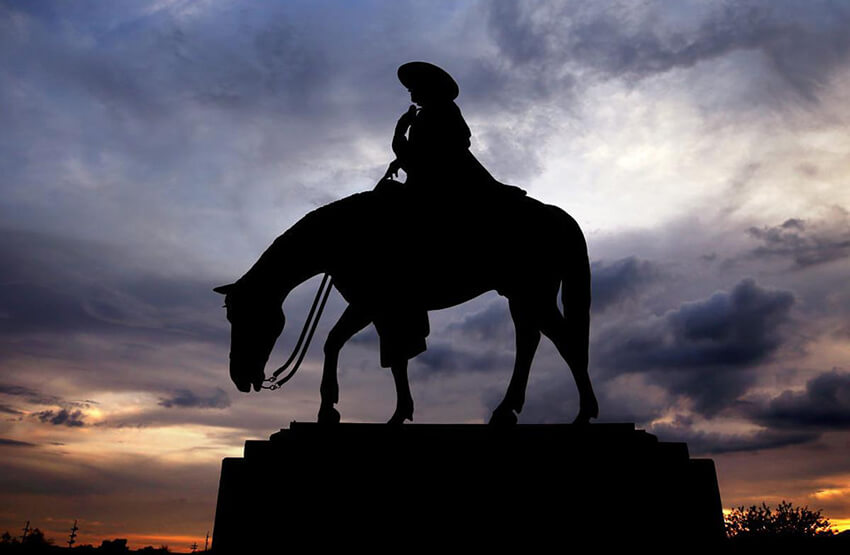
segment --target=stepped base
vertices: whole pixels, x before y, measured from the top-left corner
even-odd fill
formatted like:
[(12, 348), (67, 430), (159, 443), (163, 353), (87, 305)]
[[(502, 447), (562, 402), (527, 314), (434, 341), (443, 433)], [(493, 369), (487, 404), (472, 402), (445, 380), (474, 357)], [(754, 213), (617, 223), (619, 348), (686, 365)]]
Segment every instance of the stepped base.
[(677, 549), (704, 548), (720, 544), (724, 539), (721, 505), (713, 461), (706, 459), (690, 459), (685, 443), (664, 443), (631, 424), (553, 425), (519, 425), (505, 429), (476, 425), (430, 425), (340, 424), (331, 426), (295, 422), (266, 441), (246, 441), (244, 457), (223, 460), (212, 547), (215, 553), (250, 553), (361, 548), (381, 552), (455, 552), (474, 549), (518, 549), (523, 554), (591, 546), (595, 548), (627, 545)]

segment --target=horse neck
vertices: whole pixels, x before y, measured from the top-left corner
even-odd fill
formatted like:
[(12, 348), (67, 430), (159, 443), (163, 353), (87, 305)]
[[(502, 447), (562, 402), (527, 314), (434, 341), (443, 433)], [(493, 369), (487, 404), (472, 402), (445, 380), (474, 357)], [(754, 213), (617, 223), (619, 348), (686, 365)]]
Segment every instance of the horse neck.
[(305, 225), (304, 219), (276, 239), (240, 281), (250, 283), (252, 290), (264, 292), (282, 300), (299, 284), (316, 275), (326, 271), (322, 263), (322, 243), (311, 225)]

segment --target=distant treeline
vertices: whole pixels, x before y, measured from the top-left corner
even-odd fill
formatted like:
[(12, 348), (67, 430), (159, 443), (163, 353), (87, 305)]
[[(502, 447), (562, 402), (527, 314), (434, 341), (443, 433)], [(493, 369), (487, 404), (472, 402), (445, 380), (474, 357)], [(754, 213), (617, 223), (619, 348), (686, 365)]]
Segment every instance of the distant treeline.
[[(33, 528), (24, 538), (14, 537), (7, 531), (0, 538), (0, 554), (22, 554), (33, 555), (40, 554), (73, 553), (77, 555), (93, 554), (104, 555), (146, 554), (150, 555), (172, 553), (168, 546), (164, 545), (157, 547), (149, 546), (136, 550), (130, 550), (127, 546), (127, 539), (103, 540), (99, 546), (87, 545), (75, 545), (71, 548), (64, 546), (57, 545), (53, 539), (47, 539), (38, 528)], [(203, 553), (202, 550), (195, 553)]]

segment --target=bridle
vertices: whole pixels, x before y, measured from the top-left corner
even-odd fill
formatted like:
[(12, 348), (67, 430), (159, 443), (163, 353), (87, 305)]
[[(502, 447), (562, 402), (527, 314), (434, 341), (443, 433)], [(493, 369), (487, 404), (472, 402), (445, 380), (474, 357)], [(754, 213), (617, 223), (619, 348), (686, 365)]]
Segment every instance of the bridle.
[[(331, 290), (333, 285), (329, 275), (325, 274), (317, 292), (301, 333), (294, 349), (288, 360), (273, 373), (271, 377), (265, 379), (261, 389), (275, 390), (280, 388), (296, 374), (306, 354)], [(277, 381), (278, 376), (285, 371), (292, 364), (295, 359), (296, 361), (293, 367), (284, 377)]]

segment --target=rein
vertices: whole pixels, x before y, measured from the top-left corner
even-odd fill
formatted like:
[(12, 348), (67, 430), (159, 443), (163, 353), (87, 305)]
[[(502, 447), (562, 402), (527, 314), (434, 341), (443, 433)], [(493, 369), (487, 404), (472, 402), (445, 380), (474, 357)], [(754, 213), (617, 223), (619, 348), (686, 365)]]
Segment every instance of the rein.
[[(317, 292), (301, 333), (294, 349), (288, 360), (274, 372), (272, 376), (264, 380), (267, 385), (263, 385), (261, 389), (275, 390), (280, 388), (293, 377), (299, 368), (306, 354), (333, 285), (328, 274), (325, 274)], [(297, 361), (287, 375), (277, 381), (278, 376), (288, 368), (297, 357)]]

